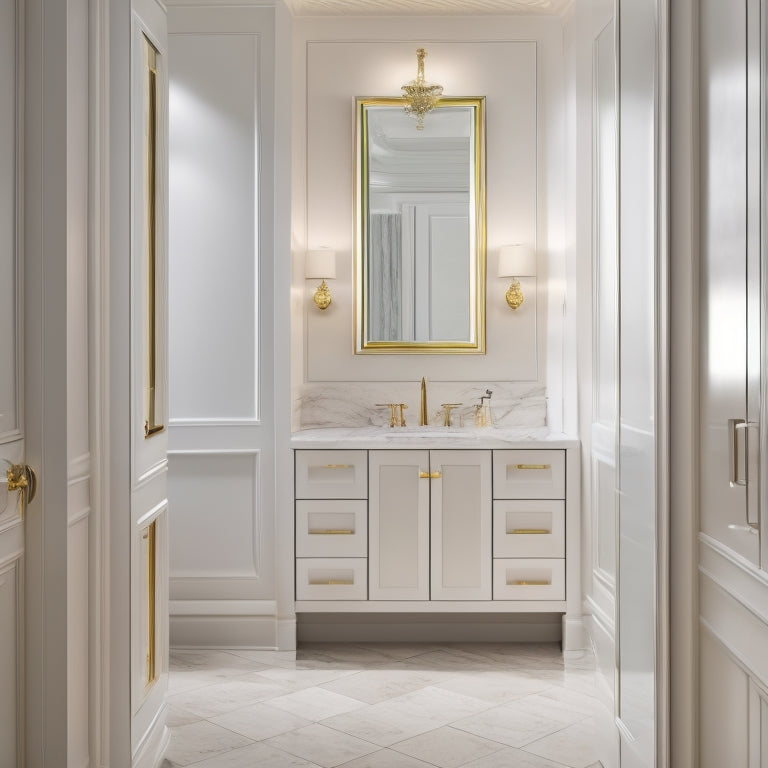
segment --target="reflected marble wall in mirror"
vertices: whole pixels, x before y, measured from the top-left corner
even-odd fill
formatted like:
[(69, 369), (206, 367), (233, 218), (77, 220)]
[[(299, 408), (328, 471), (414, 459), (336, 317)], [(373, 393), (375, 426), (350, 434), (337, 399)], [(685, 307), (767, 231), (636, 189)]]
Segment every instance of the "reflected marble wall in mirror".
[(357, 215), (356, 260), (356, 352), (411, 353), (485, 352), (485, 209), (484, 98), (445, 98), (425, 118), (423, 130), (417, 131), (415, 121), (404, 113), (402, 98), (357, 99), (356, 206)]

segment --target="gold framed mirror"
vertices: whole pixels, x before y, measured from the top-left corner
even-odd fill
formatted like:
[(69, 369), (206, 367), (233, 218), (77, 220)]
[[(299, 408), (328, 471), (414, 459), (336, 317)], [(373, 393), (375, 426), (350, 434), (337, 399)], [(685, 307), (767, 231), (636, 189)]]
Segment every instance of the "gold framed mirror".
[(358, 98), (356, 102), (356, 164), (355, 205), (356, 353), (419, 354), (485, 353), (485, 105), (483, 97), (467, 98), (443, 98), (425, 118), (423, 131), (404, 111), (403, 98)]

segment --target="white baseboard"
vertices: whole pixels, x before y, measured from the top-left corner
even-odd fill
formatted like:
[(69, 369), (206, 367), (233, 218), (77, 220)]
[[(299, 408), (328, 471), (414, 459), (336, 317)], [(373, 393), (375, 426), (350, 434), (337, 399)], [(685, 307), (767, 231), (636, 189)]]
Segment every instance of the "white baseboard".
[(297, 643), (297, 622), (295, 616), (289, 619), (279, 619), (277, 622), (277, 648), (281, 651), (295, 651)]
[(277, 648), (277, 623), (274, 616), (246, 616), (180, 615), (170, 616), (170, 646), (176, 648), (227, 648), (268, 649), (273, 650)]
[(297, 638), (299, 642), (369, 642), (373, 641), (390, 642), (560, 642), (562, 634), (560, 614), (371, 614), (299, 614), (297, 626)]

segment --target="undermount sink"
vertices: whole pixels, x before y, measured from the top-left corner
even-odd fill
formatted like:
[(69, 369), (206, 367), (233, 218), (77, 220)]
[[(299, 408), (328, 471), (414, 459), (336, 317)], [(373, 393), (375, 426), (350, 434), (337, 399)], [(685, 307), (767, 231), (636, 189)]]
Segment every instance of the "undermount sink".
[(491, 436), (493, 428), (454, 427), (436, 426), (407, 426), (405, 427), (383, 428), (382, 432), (387, 439), (418, 438), (476, 439), (483, 435)]

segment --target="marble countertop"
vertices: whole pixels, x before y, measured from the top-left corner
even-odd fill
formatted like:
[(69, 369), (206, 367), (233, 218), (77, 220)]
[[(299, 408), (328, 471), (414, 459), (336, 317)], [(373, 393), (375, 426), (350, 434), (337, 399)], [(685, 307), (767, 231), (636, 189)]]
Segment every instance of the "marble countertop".
[(375, 427), (307, 429), (292, 434), (290, 447), (296, 449), (312, 449), (316, 448), (331, 449), (414, 449), (425, 448), (468, 449), (517, 448), (528, 449), (536, 447), (557, 448), (571, 448), (579, 446), (578, 438), (550, 430), (546, 427), (495, 427), (481, 428), (469, 427), (409, 426), (403, 428)]

